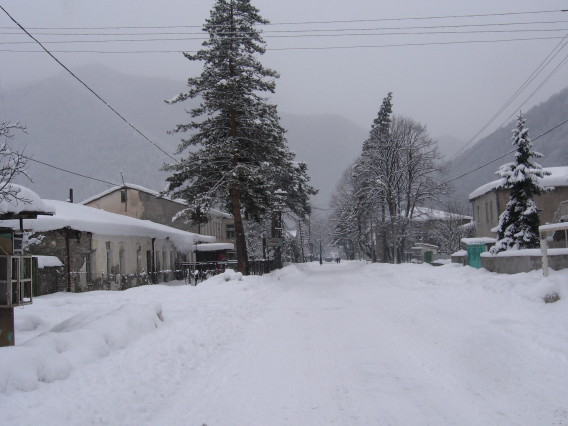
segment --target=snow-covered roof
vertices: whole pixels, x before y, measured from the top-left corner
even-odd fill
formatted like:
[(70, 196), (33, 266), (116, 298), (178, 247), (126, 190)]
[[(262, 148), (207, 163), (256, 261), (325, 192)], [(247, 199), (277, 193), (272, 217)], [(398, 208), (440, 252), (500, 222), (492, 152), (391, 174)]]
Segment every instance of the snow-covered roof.
[(55, 256), (50, 256), (34, 255), (33, 257), (37, 259), (38, 263), (38, 269), (42, 269), (46, 267), (59, 267), (63, 266), (63, 264), (59, 258)]
[[(34, 232), (45, 232), (69, 227), (74, 230), (93, 233), (93, 234), (113, 236), (131, 236), (155, 238), (162, 239), (169, 238), (179, 251), (188, 251), (198, 242), (215, 242), (215, 237), (202, 235), (188, 232), (146, 220), (142, 220), (97, 209), (92, 207), (55, 200), (45, 200), (45, 204), (54, 211), (54, 216), (42, 216), (32, 220), (24, 220), (24, 229), (30, 230)], [(14, 228), (20, 225), (14, 220), (0, 221), (0, 225)]]
[(198, 244), (194, 247), (196, 251), (205, 252), (217, 251), (224, 250), (234, 250), (234, 244), (230, 243), (207, 243), (203, 244)]
[[(149, 189), (139, 185), (127, 183), (122, 186), (115, 186), (108, 189), (98, 194), (88, 198), (79, 204), (85, 205), (90, 203), (116, 191), (126, 188), (135, 190), (146, 193), (153, 196), (157, 198), (162, 198), (166, 200), (174, 202), (182, 206), (186, 206), (188, 205), (186, 201), (182, 199), (178, 198), (172, 198), (168, 196), (164, 195), (157, 191)], [(229, 214), (216, 209), (210, 209), (210, 213), (216, 216), (219, 216), (227, 218), (232, 218), (232, 215)]]
[(412, 220), (417, 221), (442, 220), (457, 219), (466, 220), (470, 220), (474, 219), (471, 216), (461, 215), (444, 211), (438, 210), (433, 209), (425, 207), (416, 207), (414, 210)]
[(185, 201), (181, 199), (174, 199), (165, 195), (161, 195), (158, 191), (152, 190), (136, 184), (127, 183), (122, 186), (114, 186), (98, 194), (88, 198), (80, 203), (84, 205), (101, 198), (116, 191), (121, 190), (125, 188), (132, 189), (152, 195), (158, 198), (162, 198), (171, 201), (175, 202), (182, 205), (188, 205)]
[[(551, 167), (543, 168), (543, 170), (551, 173), (551, 174), (542, 178), (537, 178), (541, 185), (548, 187), (553, 187), (568, 186), (568, 166), (564, 166), (562, 167)], [(504, 177), (485, 184), (481, 186), (469, 194), (469, 200), (472, 200), (481, 196), (495, 189), (502, 187), (505, 182)]]
[(0, 216), (11, 215), (39, 214), (44, 213), (49, 214), (53, 213), (53, 210), (47, 207), (37, 193), (36, 193), (30, 189), (20, 185), (9, 183), (5, 186), (5, 191), (12, 191), (17, 192), (16, 197), (9, 197), (0, 201)]
[(473, 238), (463, 238), (462, 237), (461, 242), (467, 245), (480, 244), (492, 244), (496, 243), (497, 239), (496, 238), (488, 237), (475, 237)]

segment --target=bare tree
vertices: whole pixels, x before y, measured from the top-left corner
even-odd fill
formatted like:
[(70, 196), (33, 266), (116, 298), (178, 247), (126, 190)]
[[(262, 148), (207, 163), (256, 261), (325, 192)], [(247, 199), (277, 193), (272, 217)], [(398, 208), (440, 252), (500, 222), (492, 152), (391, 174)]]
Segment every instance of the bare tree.
[[(379, 234), (382, 245), (382, 260), (398, 263), (402, 261), (412, 227), (412, 218), (416, 207), (427, 204), (446, 192), (446, 187), (440, 184), (443, 168), (436, 142), (428, 135), (426, 127), (410, 118), (395, 116), (390, 123), (388, 132), (382, 131), (374, 146), (370, 149), (364, 149), (361, 159), (357, 162), (357, 171), (363, 182), (359, 189), (359, 194), (365, 201), (366, 209), (371, 209), (375, 214), (364, 213), (366, 218), (374, 218), (373, 234)], [(375, 135), (371, 131), (371, 139)]]
[(469, 214), (467, 205), (454, 201), (450, 201), (444, 204), (444, 208), (443, 217), (432, 220), (428, 228), (424, 233), (428, 236), (427, 241), (438, 246), (440, 252), (450, 254), (460, 250), (461, 246), (461, 239), (469, 237), (473, 237), (475, 233), (475, 226)]
[(0, 122), (0, 201), (9, 201), (14, 199), (25, 202), (28, 201), (19, 196), (19, 189), (11, 184), (17, 175), (27, 175), (26, 171), (27, 163), (27, 158), (19, 152), (11, 147), (10, 142), (14, 136), (13, 131), (18, 130), (24, 132), (26, 127), (17, 122)]
[(332, 197), (331, 203), (332, 213), (330, 219), (332, 230), (332, 243), (343, 248), (349, 259), (354, 259), (359, 252), (376, 261), (375, 250), (375, 243), (376, 235), (373, 226), (376, 222), (369, 198), (365, 196), (363, 181), (360, 175), (356, 173), (355, 166), (351, 165), (343, 174)]

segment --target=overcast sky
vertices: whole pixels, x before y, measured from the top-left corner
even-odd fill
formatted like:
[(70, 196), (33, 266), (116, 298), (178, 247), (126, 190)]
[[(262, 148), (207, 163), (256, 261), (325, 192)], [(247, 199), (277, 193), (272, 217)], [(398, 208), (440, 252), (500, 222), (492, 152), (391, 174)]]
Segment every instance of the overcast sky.
[[(470, 139), (482, 126), (519, 88), (568, 32), (568, 12), (558, 12), (568, 8), (566, 0), (507, 0), (445, 1), (403, 0), (395, 1), (361, 0), (340, 1), (330, 0), (252, 0), (272, 25), (263, 28), (266, 43), (269, 50), (261, 61), (281, 74), (273, 101), (283, 113), (340, 114), (369, 129), (384, 96), (392, 90), (395, 113), (410, 116), (428, 126), (432, 136), (452, 135), (464, 140)], [(84, 64), (101, 63), (127, 73), (166, 77), (182, 81), (199, 72), (199, 65), (188, 61), (179, 53), (166, 53), (162, 51), (195, 51), (200, 45), (200, 28), (214, 1), (195, 0), (3, 0), (1, 4), (12, 16), (44, 42), (61, 40), (67, 43), (45, 44), (50, 50), (145, 52), (141, 53), (54, 53), (58, 58), (72, 69)], [(5, 51), (39, 50), (37, 45), (12, 43), (32, 41), (18, 31), (4, 13), (0, 11), (1, 40), (0, 53), (0, 90), (5, 91), (31, 80), (61, 72), (61, 67), (44, 53), (26, 53)], [(567, 48), (560, 52), (489, 130), (493, 130), (504, 122), (568, 54)], [(522, 108), (526, 110), (568, 85), (568, 65), (564, 64)], [(482, 16), (465, 18), (403, 19), (489, 14), (504, 14), (499, 16)], [(121, 40), (134, 38), (162, 40), (139, 42), (100, 42), (104, 40)], [(86, 30), (85, 27), (145, 27)], [(69, 43), (70, 40), (97, 40), (97, 43)], [(42, 30), (37, 28), (79, 28), (75, 30)], [(552, 11), (556, 13), (510, 14), (510, 13)], [(194, 38), (190, 40), (164, 41), (164, 38)], [(49, 32), (74, 34), (65, 36), (44, 35)], [(533, 39), (520, 41), (496, 42), (505, 39)], [(446, 32), (446, 34), (417, 34), (427, 32)], [(297, 50), (316, 47), (327, 49), (318, 50)], [(385, 32), (408, 33), (386, 36)], [(485, 43), (470, 43), (475, 40), (489, 41)], [(145, 33), (134, 37), (132, 33)], [(96, 33), (90, 36), (78, 34)]]

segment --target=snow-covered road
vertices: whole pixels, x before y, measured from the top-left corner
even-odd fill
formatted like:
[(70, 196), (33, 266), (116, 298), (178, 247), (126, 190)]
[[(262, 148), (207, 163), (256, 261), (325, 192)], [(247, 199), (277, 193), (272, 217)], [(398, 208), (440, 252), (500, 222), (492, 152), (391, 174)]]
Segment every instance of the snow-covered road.
[[(21, 324), (38, 323), (34, 329), (20, 332), (21, 350), (28, 357), (34, 342), (44, 339), (43, 349), (56, 346), (60, 356), (71, 360), (67, 377), (41, 382), (25, 391), (16, 390), (22, 383), (0, 371), (0, 382), (13, 381), (0, 396), (0, 411), (10, 410), (7, 424), (240, 425), (568, 425), (568, 273), (561, 272), (544, 279), (539, 272), (506, 276), (451, 265), (435, 268), (425, 265), (367, 265), (356, 261), (338, 264), (308, 264), (292, 266), (264, 277), (247, 277), (242, 281), (225, 281), (218, 276), (199, 286), (150, 286), (119, 293), (100, 292), (78, 295), (60, 294), (40, 298), (16, 316)], [(104, 308), (115, 313), (112, 321), (138, 321), (136, 314), (116, 314), (126, 307), (154, 305), (160, 302), (162, 320), (142, 329), (136, 338), (114, 337), (99, 320), (79, 329), (63, 344), (56, 332), (40, 333), (59, 324), (60, 334), (72, 332), (60, 322), (82, 312)], [(107, 341), (118, 343), (99, 354), (91, 331), (96, 330)], [(553, 304), (544, 304), (541, 297), (556, 291), (563, 299)], [(52, 368), (57, 362), (35, 363), (38, 369)]]

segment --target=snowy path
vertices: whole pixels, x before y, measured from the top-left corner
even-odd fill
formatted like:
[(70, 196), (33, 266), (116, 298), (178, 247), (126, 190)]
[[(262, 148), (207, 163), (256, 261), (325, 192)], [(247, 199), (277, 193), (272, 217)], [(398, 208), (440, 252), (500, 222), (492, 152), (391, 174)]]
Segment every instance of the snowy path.
[[(230, 425), (568, 425), (568, 310), (567, 273), (555, 273), (546, 280), (537, 273), (503, 276), (466, 268), (448, 266), (436, 268), (424, 265), (367, 265), (356, 262), (339, 264), (313, 264), (293, 266), (266, 277), (247, 277), (243, 282), (224, 282), (219, 278), (197, 287), (150, 286), (125, 292), (50, 296), (31, 305), (43, 316), (51, 315), (56, 324), (77, 311), (105, 305), (161, 300), (165, 322), (156, 330), (103, 357), (77, 366), (67, 379), (42, 384), (35, 390), (0, 395), (0, 411), (10, 411), (7, 424)], [(544, 305), (541, 296), (553, 290), (564, 296), (559, 303)], [(64, 314), (62, 303), (70, 312)]]
[[(325, 269), (311, 265), (303, 268), (309, 272), (299, 282), (295, 276), (280, 284), (290, 287), (249, 330), (244, 339), (202, 374), (186, 394), (168, 408), (170, 415), (165, 417), (167, 424), (207, 424), (258, 425), (279, 424), (302, 425), (401, 425), (422, 424), (467, 425), (538, 424), (543, 418), (522, 406), (542, 398), (531, 385), (515, 378), (498, 346), (509, 348), (511, 342), (501, 343), (496, 347), (478, 348), (479, 354), (473, 356), (465, 349), (483, 342), (467, 342), (481, 325), (477, 317), (463, 318), (461, 305), (447, 311), (440, 305), (425, 306), (433, 310), (413, 310), (424, 302), (424, 294), (416, 289), (389, 287), (380, 279), (371, 287), (349, 279), (357, 276), (360, 265), (355, 263), (348, 266), (325, 265)], [(489, 332), (482, 326), (485, 340), (492, 345), (509, 338), (504, 334)], [(485, 371), (487, 367), (500, 362), (500, 376), (491, 384), (491, 371)], [(394, 278), (393, 269), (387, 269), (384, 279)], [(564, 401), (561, 395), (556, 401), (562, 408)], [(535, 419), (527, 422), (527, 414)], [(521, 367), (517, 374), (525, 374)], [(457, 329), (451, 322), (461, 325)]]

